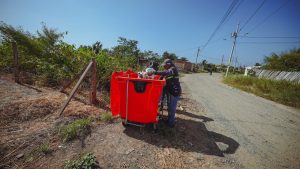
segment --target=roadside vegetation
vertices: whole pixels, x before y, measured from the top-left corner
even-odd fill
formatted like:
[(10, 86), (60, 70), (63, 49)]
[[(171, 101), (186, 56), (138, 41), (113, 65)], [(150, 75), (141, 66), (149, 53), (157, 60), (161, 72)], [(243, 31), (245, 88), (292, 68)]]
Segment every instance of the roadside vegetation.
[(257, 95), (286, 105), (291, 106), (298, 108), (300, 108), (300, 84), (298, 84), (294, 82), (284, 81), (285, 80), (278, 81), (267, 79), (261, 79), (256, 77), (236, 75), (231, 75), (224, 78), (224, 83), (242, 90), (253, 93)]
[(264, 63), (263, 67), (262, 65), (263, 69), (278, 71), (291, 71), (289, 72), (296, 71), (300, 71), (300, 48), (296, 48), (298, 49), (294, 49), (288, 52), (284, 52), (280, 54), (278, 54), (274, 53), (269, 56), (266, 56), (264, 60), (265, 65)]
[(58, 133), (60, 137), (63, 142), (67, 142), (77, 138), (83, 139), (81, 138), (84, 137), (89, 134), (90, 134), (91, 126), (91, 120), (89, 119), (78, 119), (70, 123), (59, 128), (59, 132)]
[(104, 112), (102, 113), (101, 113), (100, 117), (101, 121), (106, 122), (111, 122), (113, 119), (113, 117), (110, 112)]
[(64, 41), (64, 37), (68, 35), (68, 32), (60, 32), (55, 29), (50, 28), (43, 24), (41, 30), (32, 33), (24, 30), (20, 27), (14, 27), (3, 22), (0, 22), (0, 72), (11, 73), (13, 72), (13, 65), (12, 42), (16, 42), (19, 55), (19, 67), (22, 77), (21, 79), (23, 83), (37, 84), (42, 86), (59, 87), (69, 81), (85, 67), (89, 63), (92, 58), (95, 58), (97, 65), (97, 79), (99, 83), (100, 89), (105, 89), (109, 92), (110, 78), (111, 74), (115, 71), (126, 70), (131, 69), (135, 71), (143, 69), (146, 65), (142, 62), (146, 60), (160, 62), (166, 58), (182, 60), (187, 61), (187, 58), (177, 56), (176, 54), (165, 51), (162, 55), (149, 50), (141, 51), (137, 40), (132, 40), (121, 37), (118, 38), (116, 46), (109, 48), (104, 48), (102, 43), (98, 41), (93, 44), (85, 45), (85, 44), (77, 46)]
[(100, 168), (97, 163), (96, 158), (96, 156), (92, 153), (88, 153), (83, 155), (77, 159), (73, 160), (70, 160), (66, 161), (66, 167), (70, 169), (89, 169)]

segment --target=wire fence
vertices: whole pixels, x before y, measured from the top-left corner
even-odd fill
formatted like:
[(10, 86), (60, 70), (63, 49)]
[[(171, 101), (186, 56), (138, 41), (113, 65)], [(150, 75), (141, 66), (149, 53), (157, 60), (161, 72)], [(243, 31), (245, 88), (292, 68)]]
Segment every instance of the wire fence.
[(259, 78), (264, 78), (276, 80), (283, 80), (292, 81), (296, 82), (300, 84), (300, 71), (296, 72), (277, 71), (266, 70), (260, 69), (254, 69), (255, 75), (256, 76)]

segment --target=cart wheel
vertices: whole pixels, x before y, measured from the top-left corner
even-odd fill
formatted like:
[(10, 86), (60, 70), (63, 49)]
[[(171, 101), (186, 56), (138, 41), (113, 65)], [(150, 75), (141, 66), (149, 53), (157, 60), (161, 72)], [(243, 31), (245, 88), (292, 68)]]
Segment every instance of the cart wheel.
[(127, 125), (126, 123), (122, 121), (122, 125), (126, 128), (128, 127), (128, 123)]
[(158, 131), (158, 125), (157, 124), (153, 124), (154, 133), (157, 133)]

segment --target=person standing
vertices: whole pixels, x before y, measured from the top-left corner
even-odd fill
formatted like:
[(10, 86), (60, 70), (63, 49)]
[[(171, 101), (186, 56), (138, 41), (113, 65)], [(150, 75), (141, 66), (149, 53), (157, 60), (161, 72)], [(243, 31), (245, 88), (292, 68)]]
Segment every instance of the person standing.
[(167, 122), (170, 127), (174, 127), (175, 123), (175, 116), (177, 104), (178, 101), (182, 91), (181, 90), (181, 86), (179, 80), (179, 74), (177, 69), (172, 60), (168, 59), (166, 59), (162, 64), (163, 68), (164, 66), (164, 71), (157, 71), (156, 74), (159, 75), (160, 75), (165, 78), (166, 82), (165, 90), (166, 90), (169, 101), (168, 106), (168, 118)]

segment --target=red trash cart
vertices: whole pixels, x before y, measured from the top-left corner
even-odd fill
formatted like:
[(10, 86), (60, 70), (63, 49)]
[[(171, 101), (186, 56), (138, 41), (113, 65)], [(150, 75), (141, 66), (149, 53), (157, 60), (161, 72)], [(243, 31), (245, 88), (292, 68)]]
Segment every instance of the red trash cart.
[(123, 125), (129, 124), (139, 126), (145, 126), (145, 124), (157, 124), (159, 119), (158, 106), (160, 98), (163, 88), (165, 84), (165, 80), (159, 80), (159, 76), (155, 76), (154, 79), (144, 79), (138, 78), (138, 74), (131, 71), (125, 72), (115, 72), (112, 74), (111, 85), (111, 110), (113, 116), (120, 115)]

